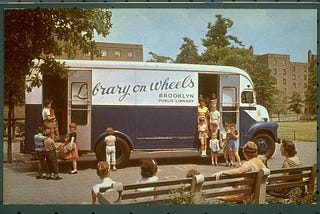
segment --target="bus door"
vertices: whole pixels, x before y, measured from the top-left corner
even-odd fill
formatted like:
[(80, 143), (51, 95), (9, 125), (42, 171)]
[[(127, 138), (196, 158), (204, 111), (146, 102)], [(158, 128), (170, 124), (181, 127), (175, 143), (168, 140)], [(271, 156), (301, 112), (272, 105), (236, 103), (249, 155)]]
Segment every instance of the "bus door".
[(77, 125), (77, 142), (79, 150), (91, 150), (91, 93), (92, 71), (87, 70), (83, 71), (70, 71), (68, 86), (68, 124), (74, 121)]
[(239, 83), (239, 76), (237, 75), (221, 75), (220, 78), (220, 90), (221, 94), (220, 95), (221, 99), (220, 100), (220, 104), (221, 120), (222, 124), (226, 122), (229, 123), (235, 123), (237, 127), (238, 130), (239, 128), (239, 103), (237, 93), (238, 95)]

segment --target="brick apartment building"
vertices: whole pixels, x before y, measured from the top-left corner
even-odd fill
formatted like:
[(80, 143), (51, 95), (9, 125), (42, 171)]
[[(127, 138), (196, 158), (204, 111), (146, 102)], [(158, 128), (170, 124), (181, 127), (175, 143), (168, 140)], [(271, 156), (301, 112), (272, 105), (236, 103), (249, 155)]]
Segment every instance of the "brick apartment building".
[[(86, 53), (78, 52), (74, 59), (81, 60), (96, 60), (117, 61), (143, 61), (143, 45), (131, 44), (113, 43), (95, 42), (99, 50), (100, 48), (100, 56), (94, 56), (90, 53), (84, 54)], [(61, 58), (65, 59), (68, 57), (65, 55), (63, 55), (58, 58)]]
[(317, 59), (317, 55), (313, 54), (309, 49), (308, 54), (308, 62), (290, 62), (290, 55), (282, 54), (272, 54), (270, 53), (262, 55), (257, 55), (255, 56), (258, 62), (262, 63), (267, 64), (273, 76), (276, 77), (276, 87), (283, 90), (289, 98), (292, 94), (294, 90), (300, 93), (303, 100), (305, 97), (306, 87), (308, 83), (308, 78), (310, 66), (312, 61)]

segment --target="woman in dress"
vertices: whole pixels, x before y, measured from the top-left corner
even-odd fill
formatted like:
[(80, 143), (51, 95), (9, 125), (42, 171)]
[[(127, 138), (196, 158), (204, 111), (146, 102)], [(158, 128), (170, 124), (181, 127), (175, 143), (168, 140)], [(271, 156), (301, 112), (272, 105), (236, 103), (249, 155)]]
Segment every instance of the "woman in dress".
[[(285, 159), (282, 164), (282, 168), (286, 168), (299, 167), (301, 166), (301, 161), (297, 153), (295, 146), (293, 142), (288, 140), (284, 140), (281, 145), (280, 149), (281, 153), (281, 155), (285, 157)], [(288, 198), (292, 195), (296, 195), (297, 197), (301, 197), (305, 193), (305, 189), (304, 185), (299, 187), (283, 188), (273, 190), (266, 192), (269, 194), (277, 197)], [(300, 181), (301, 179), (294, 180), (290, 179), (290, 181)], [(288, 173), (283, 173), (284, 176), (290, 174)], [(284, 180), (280, 182), (284, 182), (287, 180)]]
[[(245, 157), (247, 161), (244, 162), (239, 168), (223, 171), (214, 174), (212, 175), (216, 177), (216, 179), (220, 179), (221, 175), (230, 175), (243, 174), (249, 172), (259, 171), (261, 169), (267, 168), (266, 167), (260, 158), (257, 157), (257, 153), (258, 149), (256, 144), (252, 141), (248, 141), (244, 146), (243, 151)], [(252, 193), (241, 193), (239, 194), (229, 195), (218, 197), (217, 198), (217, 199), (229, 202), (244, 203), (242, 202), (249, 201), (252, 197)], [(248, 187), (245, 185), (240, 185), (233, 188), (239, 189)], [(221, 189), (222, 192), (228, 190), (229, 190), (234, 187), (226, 187)]]

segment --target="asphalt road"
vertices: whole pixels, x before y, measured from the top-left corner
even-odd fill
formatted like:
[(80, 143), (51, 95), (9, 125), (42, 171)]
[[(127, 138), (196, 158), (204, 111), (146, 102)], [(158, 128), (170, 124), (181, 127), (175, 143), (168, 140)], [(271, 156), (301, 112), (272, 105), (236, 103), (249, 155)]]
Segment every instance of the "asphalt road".
[[(81, 158), (78, 163), (79, 169), (79, 173), (74, 175), (67, 174), (71, 167), (71, 161), (64, 161), (60, 162), (59, 167), (63, 180), (56, 181), (50, 180), (39, 180), (35, 179), (36, 175), (35, 166), (30, 163), (19, 161), (22, 155), (15, 152), (15, 161), (11, 164), (5, 163), (3, 166), (3, 192), (4, 204), (91, 204), (90, 192), (92, 185), (101, 182), (96, 174), (95, 166), (96, 162), (93, 157)], [(185, 177), (186, 173), (189, 169), (194, 168), (198, 170), (206, 176), (209, 176), (215, 172), (227, 169), (224, 165), (218, 166), (212, 166), (210, 158), (192, 157), (175, 157), (177, 153), (163, 153), (161, 158), (156, 158), (159, 166), (159, 170), (157, 174), (160, 180), (165, 180), (176, 179)], [(138, 157), (145, 157), (145, 154), (134, 153), (134, 158), (126, 168), (115, 171), (111, 173), (111, 178), (116, 181), (120, 181), (124, 184), (129, 184), (134, 183), (140, 178), (140, 167), (141, 159)], [(298, 153), (302, 160), (304, 165), (310, 165), (317, 162), (317, 143), (313, 142), (296, 142)], [(277, 145), (275, 154), (273, 158), (269, 160), (269, 165), (271, 169), (280, 168), (283, 160), (279, 150), (279, 145)], [(19, 146), (14, 145), (15, 149)]]

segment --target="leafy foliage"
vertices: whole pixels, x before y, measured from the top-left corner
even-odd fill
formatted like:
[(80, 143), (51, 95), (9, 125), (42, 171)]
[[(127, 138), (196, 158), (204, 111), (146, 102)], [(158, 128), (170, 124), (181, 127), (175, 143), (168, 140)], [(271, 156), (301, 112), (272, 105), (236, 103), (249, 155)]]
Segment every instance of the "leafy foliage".
[(288, 110), (287, 107), (287, 97), (284, 91), (282, 90), (277, 89), (275, 96), (273, 98), (272, 104), (273, 102), (272, 108), (272, 112), (278, 115), (278, 120), (280, 120), (280, 115), (282, 114), (286, 114)]
[(177, 56), (175, 62), (178, 63), (199, 64), (200, 57), (198, 53), (198, 49), (193, 40), (189, 39), (188, 37), (184, 37), (183, 39), (184, 43), (182, 44), (180, 48), (180, 52)]
[(298, 92), (294, 91), (292, 94), (292, 95), (289, 99), (289, 106), (288, 108), (293, 112), (297, 114), (297, 116), (302, 113), (302, 110), (301, 109), (303, 105), (302, 104), (302, 100), (301, 96)]
[[(110, 21), (111, 17), (111, 12), (106, 10), (98, 9), (24, 9), (20, 10), (5, 10), (5, 35), (4, 39), (5, 49), (5, 91), (13, 91), (11, 83), (12, 79), (16, 80), (17, 76), (20, 81), (24, 81), (25, 76), (31, 74), (32, 68), (37, 65), (35, 60), (40, 60), (45, 64), (40, 67), (39, 73), (53, 73), (65, 79), (66, 74), (62, 64), (56, 62), (54, 58), (65, 53), (69, 58), (73, 58), (76, 54), (76, 50), (81, 50), (86, 53), (91, 52), (97, 54), (98, 51), (93, 41), (94, 32), (102, 35), (107, 36), (112, 25)], [(32, 83), (31, 86), (38, 86), (42, 83), (37, 76)], [(21, 93), (13, 93), (13, 97)], [(19, 88), (24, 92), (24, 87)]]
[(308, 78), (308, 83), (306, 89), (305, 95), (305, 99), (304, 101), (307, 108), (309, 114), (316, 114), (317, 106), (317, 67), (316, 62), (312, 62), (310, 67)]
[(156, 53), (150, 51), (149, 54), (150, 55), (152, 56), (152, 59), (148, 60), (148, 62), (157, 62), (166, 63), (174, 61), (169, 57), (157, 55)]
[(169, 199), (170, 197), (171, 204), (188, 204), (190, 205), (195, 204), (193, 199), (193, 195), (192, 192), (187, 189), (186, 188), (183, 184), (182, 186), (171, 190), (169, 194)]
[(230, 35), (226, 34), (228, 33), (228, 29), (232, 27), (233, 26), (233, 22), (231, 19), (227, 18), (223, 18), (222, 15), (218, 14), (217, 16), (216, 14), (216, 20), (215, 24), (213, 24), (209, 22), (207, 27), (208, 31), (206, 35), (206, 38), (202, 39), (202, 43), (204, 47), (209, 48), (214, 48), (218, 49), (223, 48), (230, 47), (232, 41), (233, 42), (241, 46), (243, 46), (241, 41), (239, 41), (237, 37)]
[[(95, 32), (104, 36), (107, 36), (111, 27), (111, 12), (103, 9), (59, 9), (9, 9), (4, 11), (4, 25), (5, 29), (4, 36), (4, 103), (9, 106), (8, 117), (9, 121), (8, 144), (8, 162), (12, 162), (12, 156), (10, 147), (11, 143), (11, 127), (14, 127), (14, 107), (15, 105), (24, 103), (24, 93), (26, 88), (29, 92), (34, 87), (42, 85), (41, 74), (55, 75), (61, 78), (67, 78), (67, 73), (64, 65), (54, 60), (56, 56), (60, 56), (64, 52), (71, 60), (79, 49), (85, 53), (100, 54), (93, 40)], [(25, 76), (30, 75), (26, 86)]]

